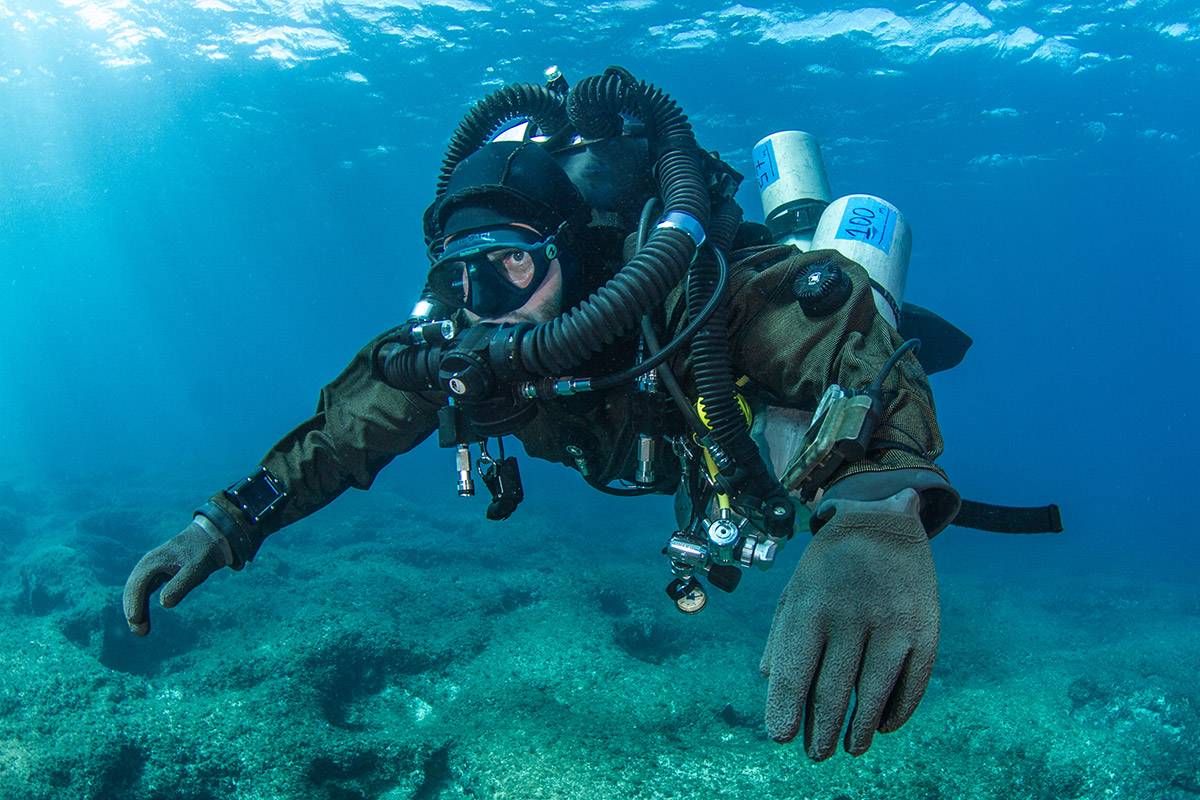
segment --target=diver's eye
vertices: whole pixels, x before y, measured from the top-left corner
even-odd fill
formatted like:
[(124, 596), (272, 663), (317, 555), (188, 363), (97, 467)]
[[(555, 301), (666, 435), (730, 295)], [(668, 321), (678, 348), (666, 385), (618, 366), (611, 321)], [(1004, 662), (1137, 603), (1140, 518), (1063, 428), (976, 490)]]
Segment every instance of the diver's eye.
[(520, 267), (525, 265), (530, 257), (527, 251), (516, 249), (509, 250), (499, 250), (488, 253), (487, 257), (492, 263), (508, 267)]
[(515, 249), (496, 251), (487, 256), (508, 281), (519, 288), (524, 288), (532, 279), (535, 269), (532, 257), (528, 251)]

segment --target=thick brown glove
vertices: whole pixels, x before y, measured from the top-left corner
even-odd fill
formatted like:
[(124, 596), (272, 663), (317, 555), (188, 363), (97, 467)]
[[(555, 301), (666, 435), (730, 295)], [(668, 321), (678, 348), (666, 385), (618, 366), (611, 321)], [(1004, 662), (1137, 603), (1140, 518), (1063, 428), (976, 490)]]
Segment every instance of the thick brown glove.
[(769, 682), (765, 717), (769, 736), (780, 742), (790, 742), (798, 733), (803, 718), (805, 748), (812, 760), (823, 760), (833, 754), (854, 691), (857, 700), (843, 746), (853, 755), (863, 754), (870, 745), (875, 731), (891, 732), (907, 722), (925, 691), (936, 655), (940, 614), (936, 578), (927, 536), (918, 516), (919, 500), (915, 490), (906, 489), (883, 501), (837, 501), (837, 511), (810, 542), (778, 605), (760, 669)]
[(194, 588), (215, 571), (234, 562), (229, 543), (204, 516), (198, 516), (181, 533), (143, 556), (127, 579), (123, 597), (124, 610), (131, 632), (143, 637), (150, 632), (149, 600), (151, 594), (161, 586), (160, 604), (165, 608), (174, 607)]

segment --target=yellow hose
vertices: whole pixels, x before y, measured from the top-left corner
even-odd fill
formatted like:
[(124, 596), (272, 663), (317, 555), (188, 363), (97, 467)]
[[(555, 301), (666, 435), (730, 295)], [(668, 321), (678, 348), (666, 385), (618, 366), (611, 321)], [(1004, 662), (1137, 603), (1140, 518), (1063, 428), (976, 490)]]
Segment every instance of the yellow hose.
[[(738, 392), (735, 397), (746, 421), (747, 427), (752, 424), (753, 416), (750, 408), (744, 397)], [(718, 470), (714, 460), (707, 448), (703, 448), (704, 460), (711, 477), (715, 480)], [(702, 423), (711, 429), (711, 425), (705, 411), (703, 398), (698, 398), (695, 405), (697, 413)], [(725, 493), (718, 491), (716, 497), (719, 509), (729, 509), (731, 506), (729, 498)]]

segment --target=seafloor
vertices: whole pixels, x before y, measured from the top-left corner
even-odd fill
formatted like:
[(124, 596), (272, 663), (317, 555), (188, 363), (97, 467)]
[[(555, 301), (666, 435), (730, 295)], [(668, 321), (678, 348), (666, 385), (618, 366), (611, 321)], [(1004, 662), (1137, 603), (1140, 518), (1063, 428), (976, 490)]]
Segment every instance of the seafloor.
[(347, 499), (272, 539), (245, 573), (221, 572), (171, 613), (155, 607), (155, 635), (144, 641), (128, 636), (119, 611), (119, 589), (138, 554), (176, 531), (197, 499), (194, 492), (105, 487), (50, 498), (28, 486), (0, 485), (0, 613), (6, 637), (0, 660), (0, 799), (321, 800), (469, 798), (1105, 798), (1200, 799), (1200, 594), (1195, 586), (1041, 570), (998, 570), (984, 562), (942, 570), (943, 637), (935, 678), (913, 721), (857, 759), (841, 753), (820, 765), (766, 738), (759, 720), (765, 685), (755, 670), (775, 599), (801, 549), (793, 544), (775, 573), (749, 575), (736, 595), (717, 597), (699, 618), (679, 616), (663, 595), (662, 531), (563, 511), (523, 509), (508, 524), (488, 524), (474, 507), (429, 508), (383, 488)]

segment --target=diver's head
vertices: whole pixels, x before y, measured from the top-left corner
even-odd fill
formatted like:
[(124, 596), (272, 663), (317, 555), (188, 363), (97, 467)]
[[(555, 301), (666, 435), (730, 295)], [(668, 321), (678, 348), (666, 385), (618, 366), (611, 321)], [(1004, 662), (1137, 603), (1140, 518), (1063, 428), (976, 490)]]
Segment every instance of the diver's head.
[(477, 317), (500, 321), (547, 321), (583, 298), (577, 257), (572, 251), (571, 227), (587, 220), (589, 213), (580, 193), (556, 161), (536, 143), (492, 142), (461, 161), (452, 174), (445, 192), (426, 212), (430, 230), (431, 280), (452, 287), (466, 309)]

